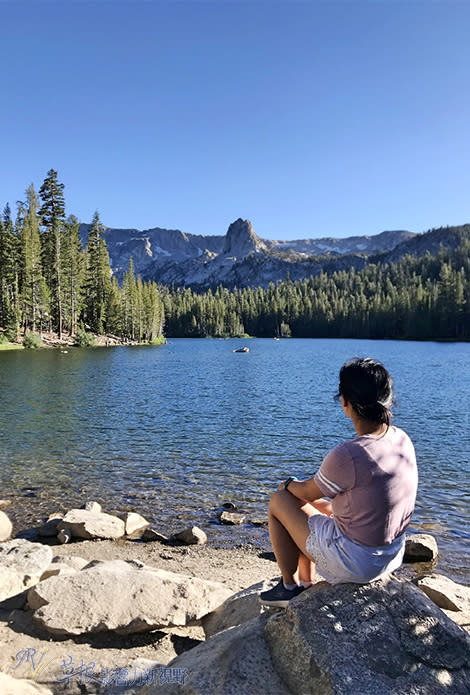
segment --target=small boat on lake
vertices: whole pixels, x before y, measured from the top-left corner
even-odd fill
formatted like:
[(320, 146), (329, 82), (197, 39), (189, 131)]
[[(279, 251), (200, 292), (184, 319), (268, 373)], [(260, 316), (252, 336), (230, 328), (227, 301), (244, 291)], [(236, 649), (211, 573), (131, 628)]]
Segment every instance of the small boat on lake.
[(249, 352), (249, 348), (245, 346), (246, 347), (240, 347), (233, 350), (234, 353), (247, 353)]

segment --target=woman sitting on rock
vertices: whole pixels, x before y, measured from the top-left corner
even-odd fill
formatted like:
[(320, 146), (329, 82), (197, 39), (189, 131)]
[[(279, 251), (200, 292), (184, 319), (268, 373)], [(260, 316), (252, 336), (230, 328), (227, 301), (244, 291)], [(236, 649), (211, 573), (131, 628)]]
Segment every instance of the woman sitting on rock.
[(405, 544), (405, 531), (414, 510), (418, 477), (414, 447), (408, 435), (400, 429), (391, 425), (393, 394), (392, 378), (382, 364), (370, 358), (353, 358), (340, 369), (338, 394), (344, 413), (352, 420), (357, 436), (337, 446), (327, 454), (315, 476), (302, 482), (290, 476), (271, 497), (268, 514), (271, 543), (283, 578), (273, 589), (261, 593), (260, 600), (263, 605), (282, 607), (312, 583), (315, 571), (332, 584), (345, 582), (364, 583), (371, 582), (398, 568), (402, 561)]

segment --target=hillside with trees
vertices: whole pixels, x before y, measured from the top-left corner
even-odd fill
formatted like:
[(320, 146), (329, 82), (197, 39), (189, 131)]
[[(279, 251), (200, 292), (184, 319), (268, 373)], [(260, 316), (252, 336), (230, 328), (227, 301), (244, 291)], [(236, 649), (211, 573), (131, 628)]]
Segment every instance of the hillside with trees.
[[(88, 344), (89, 335), (113, 335), (123, 342), (156, 342), (164, 335), (171, 337), (220, 337), (250, 335), (264, 337), (309, 337), (441, 340), (470, 340), (470, 226), (435, 229), (421, 235), (410, 235), (390, 251), (367, 256), (349, 255), (333, 258), (305, 257), (300, 263), (305, 265), (305, 277), (292, 279), (286, 270), (285, 279), (267, 286), (226, 287), (221, 284), (208, 288), (166, 286), (136, 275), (132, 255), (120, 284), (113, 273), (102, 224), (97, 212), (87, 230), (86, 243), (80, 235), (80, 224), (76, 217), (65, 215), (64, 185), (58, 181), (57, 172), (51, 168), (37, 194), (32, 184), (27, 190), (25, 201), (17, 204), (16, 219), (12, 219), (10, 207), (6, 205), (0, 223), (0, 336), (12, 341), (25, 334), (53, 331), (60, 337), (73, 335), (78, 344)], [(260, 264), (257, 254), (249, 253), (244, 262)]]
[(65, 217), (64, 185), (58, 181), (57, 172), (51, 169), (37, 194), (32, 184), (26, 191), (26, 200), (17, 204), (16, 220), (12, 219), (10, 207), (6, 205), (0, 220), (0, 325), (7, 340), (14, 341), (22, 334), (56, 332), (60, 341), (64, 334), (76, 337), (78, 344), (88, 344), (87, 335), (113, 334), (123, 341), (154, 342), (162, 336), (164, 318), (161, 297), (155, 282), (136, 279), (131, 262), (121, 287), (113, 277), (108, 254), (98, 213), (94, 216), (86, 246), (82, 246), (79, 234), (79, 221), (73, 216)]
[(408, 256), (393, 264), (370, 264), (361, 270), (334, 271), (331, 275), (323, 272), (316, 276), (293, 282), (289, 280), (266, 288), (247, 288), (231, 291), (222, 287), (199, 294), (188, 288), (163, 291), (167, 335), (193, 337), (239, 335), (245, 333), (262, 337), (345, 338), (440, 340), (470, 340), (470, 239), (466, 238), (454, 251), (442, 248), (436, 256), (426, 255), (420, 258)]

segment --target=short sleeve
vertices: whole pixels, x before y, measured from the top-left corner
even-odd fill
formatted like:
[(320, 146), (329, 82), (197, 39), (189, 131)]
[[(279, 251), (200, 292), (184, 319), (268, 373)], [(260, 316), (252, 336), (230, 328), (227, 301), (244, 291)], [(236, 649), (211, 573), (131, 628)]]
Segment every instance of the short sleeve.
[(354, 487), (356, 477), (354, 464), (350, 452), (345, 444), (340, 444), (327, 454), (314, 478), (315, 482), (323, 493), (327, 496), (331, 498)]

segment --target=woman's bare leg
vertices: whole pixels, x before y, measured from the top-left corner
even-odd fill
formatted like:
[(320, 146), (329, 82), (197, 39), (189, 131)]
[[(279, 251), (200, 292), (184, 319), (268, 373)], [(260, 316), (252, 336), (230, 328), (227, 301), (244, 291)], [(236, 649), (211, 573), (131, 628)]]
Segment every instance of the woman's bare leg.
[(311, 503), (314, 508), (318, 511), (323, 514), (330, 517), (333, 513), (332, 509), (332, 505), (330, 501), (324, 498), (321, 498)]
[(321, 513), (311, 504), (297, 498), (287, 491), (281, 490), (273, 494), (270, 501), (268, 511), (268, 523), (271, 542), (282, 576), (283, 580), (286, 585), (296, 584), (300, 581), (310, 582), (312, 580), (314, 559), (306, 551), (306, 541), (310, 531), (308, 524), (308, 519), (311, 515)]

